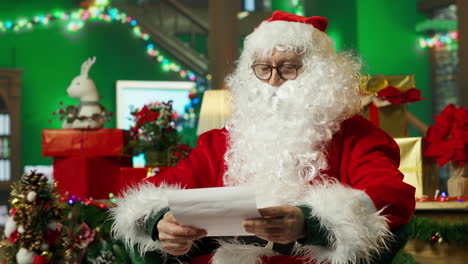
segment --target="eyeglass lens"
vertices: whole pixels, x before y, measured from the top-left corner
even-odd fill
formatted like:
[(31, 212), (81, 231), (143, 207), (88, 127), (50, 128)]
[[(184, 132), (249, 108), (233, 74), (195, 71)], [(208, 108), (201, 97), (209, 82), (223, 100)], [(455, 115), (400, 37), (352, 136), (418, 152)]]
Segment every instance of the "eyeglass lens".
[(252, 66), (253, 69), (255, 74), (259, 79), (263, 80), (267, 80), (271, 78), (273, 68), (274, 69), (276, 69), (281, 78), (291, 80), (295, 79), (297, 76), (297, 66), (289, 65), (283, 65), (275, 67), (269, 65), (263, 64), (257, 64)]

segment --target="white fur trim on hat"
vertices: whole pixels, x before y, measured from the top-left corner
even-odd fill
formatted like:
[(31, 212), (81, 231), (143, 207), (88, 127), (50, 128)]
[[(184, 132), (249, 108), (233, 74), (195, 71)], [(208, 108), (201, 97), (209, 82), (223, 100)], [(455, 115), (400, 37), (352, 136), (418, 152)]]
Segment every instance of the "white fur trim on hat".
[(166, 194), (169, 190), (174, 190), (181, 189), (181, 186), (162, 184), (158, 187), (150, 183), (145, 183), (135, 187), (129, 188), (121, 198), (117, 198), (117, 206), (110, 209), (111, 216), (114, 222), (112, 226), (112, 233), (115, 238), (122, 239), (129, 250), (133, 251), (135, 245), (142, 256), (147, 252), (157, 250), (165, 254), (159, 241), (153, 241), (146, 229), (146, 222), (158, 212), (168, 206)]
[(282, 45), (291, 45), (291, 46), (304, 48), (310, 52), (319, 52), (324, 55), (331, 55), (335, 54), (332, 42), (328, 35), (313, 26), (309, 24), (295, 22), (281, 21), (263, 21), (260, 25), (253, 33), (246, 37), (245, 44), (245, 51), (256, 52), (259, 50), (267, 51)]
[(296, 204), (311, 207), (313, 216), (318, 217), (322, 226), (332, 234), (332, 246), (329, 248), (318, 246), (302, 246), (296, 249), (299, 254), (309, 256), (314, 259), (319, 263), (324, 262), (334, 264), (357, 263), (370, 263), (374, 257), (378, 256), (383, 249), (387, 248), (387, 243), (392, 237), (385, 216), (380, 215), (381, 211), (377, 211), (370, 197), (363, 191), (350, 188), (338, 183), (328, 183), (314, 186), (305, 194), (303, 199)]

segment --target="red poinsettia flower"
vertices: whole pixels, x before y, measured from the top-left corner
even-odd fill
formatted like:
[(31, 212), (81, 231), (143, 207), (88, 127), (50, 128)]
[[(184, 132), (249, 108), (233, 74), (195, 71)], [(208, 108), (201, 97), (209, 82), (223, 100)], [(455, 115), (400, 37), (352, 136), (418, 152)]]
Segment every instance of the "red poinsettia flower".
[(177, 128), (177, 119), (178, 115), (172, 107), (172, 101), (166, 102), (152, 102), (145, 105), (143, 107), (132, 112), (132, 116), (133, 126), (129, 129), (133, 138), (129, 142), (127, 148), (135, 154), (146, 153), (150, 151), (162, 152), (166, 152), (173, 146), (178, 143), (179, 139)]
[(46, 257), (44, 256), (38, 255), (36, 256), (35, 256), (33, 260), (33, 264), (45, 264), (49, 263), (50, 260)]
[(444, 166), (448, 161), (456, 162), (462, 167), (468, 158), (468, 111), (465, 107), (457, 108), (452, 104), (450, 104), (442, 111), (441, 115), (436, 116), (435, 121), (436, 119), (435, 125), (431, 126), (427, 131), (426, 138), (429, 144), (423, 155), (434, 157), (440, 166)]

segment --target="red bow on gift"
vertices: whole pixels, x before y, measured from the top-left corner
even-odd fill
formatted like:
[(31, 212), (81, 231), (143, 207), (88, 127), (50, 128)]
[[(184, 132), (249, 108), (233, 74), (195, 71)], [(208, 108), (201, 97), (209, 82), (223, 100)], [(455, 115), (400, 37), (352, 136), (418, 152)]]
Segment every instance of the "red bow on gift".
[(429, 127), (426, 136), (428, 142), (428, 146), (423, 155), (434, 157), (439, 165), (442, 167), (449, 161), (457, 162), (462, 167), (468, 158), (468, 111), (465, 107), (456, 108), (453, 104), (449, 104), (442, 112), (441, 115), (436, 116), (436, 121), (435, 125)]
[(377, 93), (377, 97), (381, 99), (389, 101), (393, 105), (397, 104), (406, 103), (410, 103), (420, 101), (425, 98), (421, 98), (421, 91), (415, 88), (412, 88), (404, 92), (400, 91), (400, 90), (393, 86), (387, 86), (387, 87), (381, 90)]

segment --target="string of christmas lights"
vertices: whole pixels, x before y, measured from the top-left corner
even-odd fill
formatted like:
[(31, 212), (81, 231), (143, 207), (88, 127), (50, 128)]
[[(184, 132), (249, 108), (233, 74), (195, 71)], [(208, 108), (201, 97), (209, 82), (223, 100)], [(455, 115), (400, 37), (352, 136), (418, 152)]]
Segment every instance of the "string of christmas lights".
[(448, 47), (449, 49), (458, 47), (458, 41), (459, 39), (458, 34), (458, 30), (454, 30), (446, 33), (437, 33), (435, 34), (431, 37), (420, 37), (419, 40), (419, 46), (424, 49), (436, 47), (436, 48), (444, 46)]
[(303, 1), (301, 0), (291, 0), (291, 3), (294, 8), (294, 14), (302, 16), (304, 16), (304, 8)]
[(46, 25), (54, 21), (60, 21), (65, 22), (67, 31), (71, 33), (75, 33), (81, 30), (88, 21), (95, 21), (108, 23), (113, 22), (118, 22), (130, 25), (134, 34), (135, 35), (146, 42), (146, 53), (160, 63), (163, 71), (168, 72), (170, 71), (178, 73), (181, 78), (193, 81), (197, 80), (197, 75), (193, 72), (183, 68), (178, 64), (171, 61), (162, 54), (150, 40), (150, 36), (139, 27), (137, 20), (120, 11), (116, 8), (107, 7), (109, 0), (96, 0), (94, 4), (86, 9), (81, 8), (70, 12), (59, 11), (51, 13), (37, 15), (30, 19), (20, 18), (15, 21), (0, 21), (0, 33), (12, 31), (17, 32), (31, 30), (37, 25)]
[(65, 203), (65, 201), (68, 205), (72, 206), (76, 204), (83, 204), (89, 206), (94, 206), (98, 207), (102, 209), (106, 209), (112, 206), (116, 203), (115, 195), (113, 193), (109, 193), (109, 199), (105, 201), (101, 200), (95, 200), (92, 198), (84, 198), (78, 197), (75, 195), (70, 195), (67, 193), (64, 194), (59, 196), (59, 201)]

